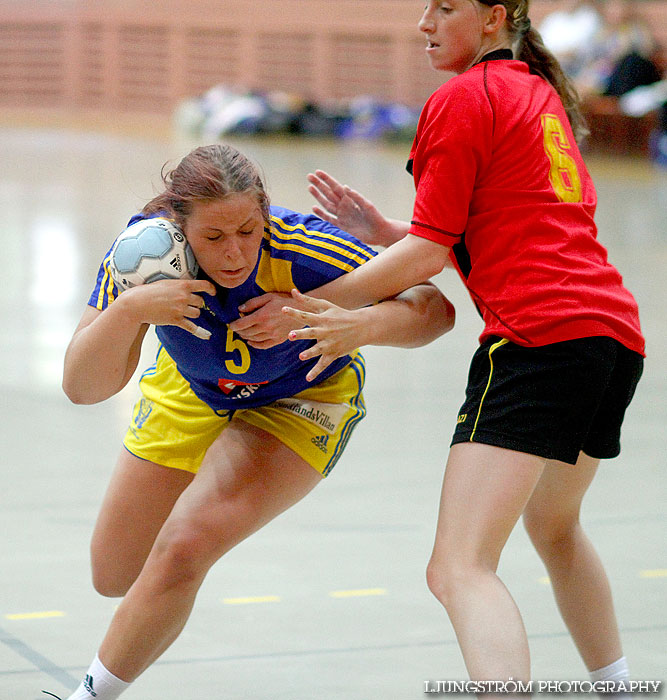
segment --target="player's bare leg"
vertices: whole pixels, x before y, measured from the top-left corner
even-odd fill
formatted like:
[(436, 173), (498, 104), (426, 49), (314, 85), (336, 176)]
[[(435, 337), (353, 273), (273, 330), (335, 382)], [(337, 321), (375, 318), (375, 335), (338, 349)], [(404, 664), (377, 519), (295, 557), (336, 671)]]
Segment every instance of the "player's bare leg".
[(530, 680), (530, 659), (526, 633), (517, 606), (496, 572), (501, 551), (538, 482), (546, 460), (538, 457), (484, 444), (465, 443), (452, 446), (445, 474), (435, 544), (427, 575), (430, 588), (445, 607), (452, 623), (470, 676), (473, 680), (526, 681)]
[(137, 457), (123, 449), (119, 457), (97, 520), (91, 543), (91, 561), (94, 587), (104, 596), (117, 597), (125, 595), (138, 576), (160, 530), (181, 493), (191, 482), (194, 475), (186, 471), (164, 467)]
[(554, 461), (549, 461), (525, 510), (524, 523), (528, 533), (547, 569), (561, 614), (589, 671), (604, 667), (618, 660), (622, 655), (620, 638), (609, 583), (600, 558), (580, 525), (579, 516), (582, 499), (596, 472), (600, 461), (581, 454), (576, 466)]
[(190, 613), (198, 590), (210, 566), (231, 548), (302, 498), (322, 480), (319, 473), (273, 436), (240, 422), (229, 426), (210, 448), (198, 474), (182, 495), (160, 533), (141, 573), (118, 609), (100, 649), (99, 656), (105, 667), (123, 681), (132, 681), (164, 652), (180, 633)]

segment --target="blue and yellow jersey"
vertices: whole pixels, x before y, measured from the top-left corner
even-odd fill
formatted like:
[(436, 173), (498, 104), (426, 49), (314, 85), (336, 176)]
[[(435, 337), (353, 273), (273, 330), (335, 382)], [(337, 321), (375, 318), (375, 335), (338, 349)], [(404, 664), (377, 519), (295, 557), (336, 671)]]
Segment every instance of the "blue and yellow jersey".
[[(313, 215), (305, 215), (280, 207), (272, 206), (254, 271), (241, 286), (230, 289), (219, 287), (215, 297), (204, 294), (206, 304), (196, 323), (211, 332), (210, 340), (202, 340), (175, 326), (157, 326), (156, 331), (159, 339), (196, 395), (217, 412), (266, 405), (278, 399), (291, 396), (313, 385), (304, 378), (316, 360), (302, 362), (297, 355), (314, 341), (287, 341), (268, 350), (259, 350), (251, 347), (229, 329), (228, 324), (239, 318), (238, 306), (249, 299), (268, 292), (289, 292), (293, 288), (308, 292), (356, 268), (373, 257), (376, 253), (349, 234)], [(95, 287), (88, 304), (103, 311), (120, 293), (109, 274), (109, 252), (100, 266)], [(347, 356), (337, 360), (316, 379), (315, 383), (322, 381), (349, 363), (351, 357)], [(134, 216), (129, 223), (133, 223), (143, 217)]]

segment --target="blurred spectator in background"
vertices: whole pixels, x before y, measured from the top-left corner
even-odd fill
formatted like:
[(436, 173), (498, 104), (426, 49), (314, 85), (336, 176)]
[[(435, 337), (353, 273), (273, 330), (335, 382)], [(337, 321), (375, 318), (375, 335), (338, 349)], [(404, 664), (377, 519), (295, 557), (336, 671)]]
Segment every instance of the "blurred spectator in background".
[(550, 13), (543, 19), (538, 28), (545, 44), (557, 58), (564, 70), (570, 77), (575, 78), (588, 63), (590, 58), (590, 48), (592, 40), (602, 31), (603, 23), (599, 0), (568, 0), (558, 3), (559, 8)]
[[(653, 161), (663, 167), (667, 166), (667, 84), (665, 70), (664, 47), (659, 46), (649, 25), (641, 16), (638, 0), (599, 0), (595, 2), (570, 0), (559, 4), (559, 9), (546, 16), (539, 28), (545, 44), (559, 59), (565, 71), (573, 81), (582, 100), (592, 134), (589, 141), (613, 145), (617, 152), (634, 152), (642, 142)], [(657, 118), (643, 124), (642, 128), (622, 121), (623, 114), (632, 122), (653, 112), (657, 113)]]
[(603, 6), (603, 23), (592, 38), (577, 74), (573, 78), (582, 96), (601, 95), (619, 97), (637, 87), (652, 84), (661, 79), (661, 72), (658, 66), (658, 46), (648, 25), (638, 13), (636, 0), (606, 0)]
[(654, 163), (659, 167), (667, 169), (667, 77), (660, 81), (644, 86), (637, 87), (627, 92), (619, 98), (619, 105), (622, 113), (631, 117), (640, 118), (656, 110), (658, 115), (656, 127), (650, 135), (649, 144), (649, 154)]

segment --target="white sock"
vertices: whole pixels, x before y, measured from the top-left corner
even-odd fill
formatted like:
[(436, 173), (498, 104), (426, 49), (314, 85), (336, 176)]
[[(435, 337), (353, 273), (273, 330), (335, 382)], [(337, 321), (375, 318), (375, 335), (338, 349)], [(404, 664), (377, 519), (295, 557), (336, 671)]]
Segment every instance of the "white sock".
[(112, 674), (107, 670), (101, 662), (98, 656), (96, 656), (85, 676), (84, 679), (77, 689), (67, 700), (111, 700), (116, 700), (130, 685), (130, 683), (123, 681)]
[[(615, 662), (607, 666), (590, 672), (590, 678), (592, 682), (601, 681), (629, 681), (629, 670), (626, 658), (623, 656)], [(628, 693), (618, 693), (611, 696), (616, 700), (625, 700), (633, 697)]]

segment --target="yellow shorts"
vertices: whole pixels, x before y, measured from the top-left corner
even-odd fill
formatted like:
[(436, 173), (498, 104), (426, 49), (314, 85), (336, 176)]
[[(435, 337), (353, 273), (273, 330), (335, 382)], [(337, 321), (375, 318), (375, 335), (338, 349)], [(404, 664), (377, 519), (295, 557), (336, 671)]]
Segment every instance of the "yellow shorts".
[(235, 410), (219, 415), (196, 396), (165, 349), (160, 347), (155, 365), (145, 372), (140, 381), (140, 387), (143, 395), (134, 408), (132, 421), (124, 439), (124, 445), (134, 455), (161, 465), (196, 473), (209, 447), (231, 421), (241, 420), (270, 433), (290, 448), (325, 477), (336, 464), (356, 426), (366, 413), (362, 392), (365, 375), (364, 357), (357, 351), (351, 363), (328, 379), (302, 392), (261, 407)]

